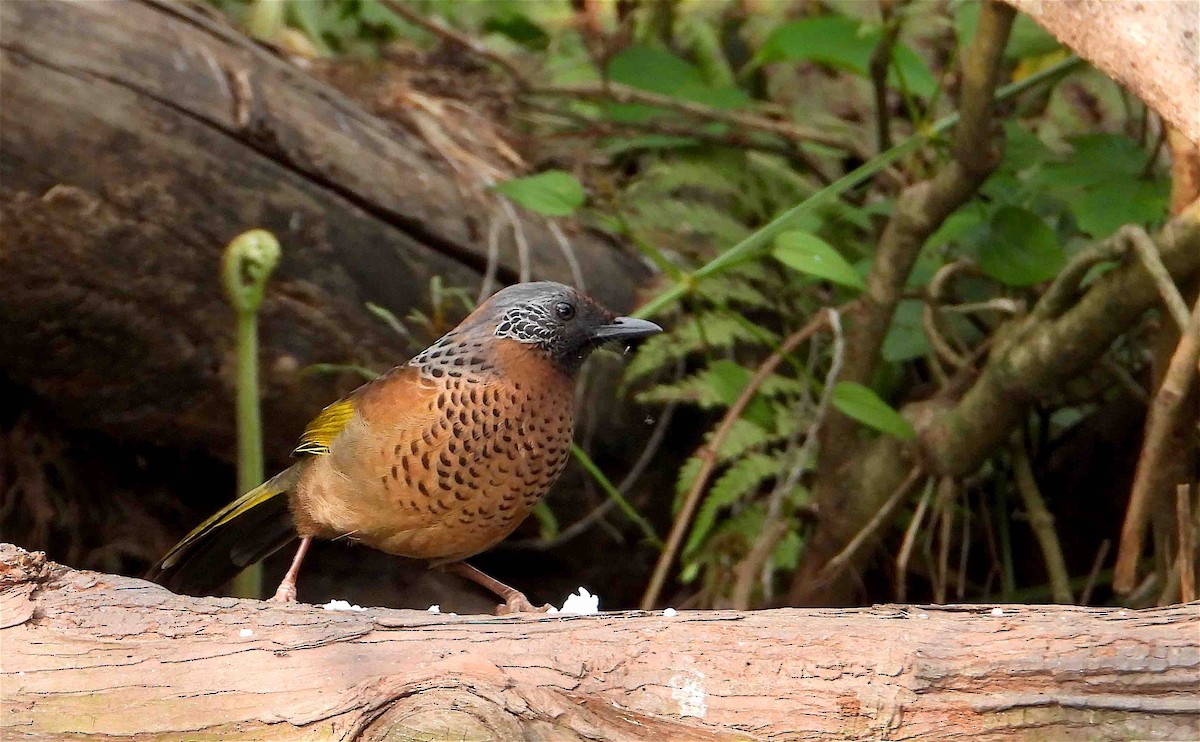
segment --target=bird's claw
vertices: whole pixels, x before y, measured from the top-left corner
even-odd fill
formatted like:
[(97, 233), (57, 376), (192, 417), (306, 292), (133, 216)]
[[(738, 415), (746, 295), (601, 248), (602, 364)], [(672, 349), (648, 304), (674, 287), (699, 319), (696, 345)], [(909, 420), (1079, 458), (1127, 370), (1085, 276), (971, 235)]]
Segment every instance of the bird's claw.
[(496, 615), (511, 615), (523, 613), (547, 613), (553, 606), (546, 604), (540, 607), (535, 606), (521, 593), (518, 592), (496, 607)]
[(281, 584), (273, 596), (267, 602), (288, 603), (297, 602), (297, 591), (295, 585)]

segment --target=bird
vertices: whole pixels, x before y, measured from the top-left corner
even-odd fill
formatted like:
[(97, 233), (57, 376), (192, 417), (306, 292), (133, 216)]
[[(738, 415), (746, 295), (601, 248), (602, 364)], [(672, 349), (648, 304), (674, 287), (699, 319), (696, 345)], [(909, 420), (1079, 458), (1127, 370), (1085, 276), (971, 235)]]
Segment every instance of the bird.
[(295, 463), (211, 516), (175, 545), (148, 573), (149, 579), (176, 590), (187, 585), (212, 591), (237, 572), (299, 539), (293, 560), (271, 601), (295, 602), (299, 571), (313, 539), (348, 539), (393, 555), (421, 560), (479, 584), (505, 601), (497, 609), (501, 614), (538, 611), (521, 592), (470, 566), (465, 560), (496, 545), (515, 530), (556, 481), (569, 460), (573, 436), (575, 376), (592, 350), (609, 341), (630, 341), (662, 331), (655, 322), (616, 315), (582, 292), (558, 282), (522, 282), (499, 290), (426, 350), (326, 407), (305, 429), (294, 451)]

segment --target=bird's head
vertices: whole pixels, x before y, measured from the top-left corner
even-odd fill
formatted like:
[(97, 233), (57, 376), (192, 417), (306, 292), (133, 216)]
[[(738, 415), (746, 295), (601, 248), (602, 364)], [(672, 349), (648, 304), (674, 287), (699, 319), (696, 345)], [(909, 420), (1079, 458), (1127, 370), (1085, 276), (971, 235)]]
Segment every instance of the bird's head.
[(635, 318), (617, 316), (586, 295), (568, 286), (553, 282), (530, 282), (510, 286), (493, 295), (460, 325), (463, 330), (490, 331), (494, 337), (516, 341), (543, 353), (560, 368), (569, 373), (576, 371), (590, 352), (604, 342), (630, 340), (661, 332), (661, 327), (651, 322)]

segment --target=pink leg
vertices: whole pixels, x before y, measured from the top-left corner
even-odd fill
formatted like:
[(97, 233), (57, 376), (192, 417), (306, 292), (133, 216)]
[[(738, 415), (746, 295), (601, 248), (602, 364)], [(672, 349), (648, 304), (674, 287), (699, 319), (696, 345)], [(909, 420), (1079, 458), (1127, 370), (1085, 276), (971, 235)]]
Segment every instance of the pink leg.
[(303, 537), (291, 564), (275, 594), (269, 601), (274, 602), (296, 602), (296, 583), (300, 566), (312, 541), (312, 537)]
[(545, 612), (550, 608), (549, 604), (539, 607), (534, 607), (523, 593), (489, 576), (464, 562), (460, 561), (439, 565), (442, 569), (459, 575), (489, 590), (505, 601), (503, 605), (497, 606), (497, 614), (502, 615), (526, 612)]

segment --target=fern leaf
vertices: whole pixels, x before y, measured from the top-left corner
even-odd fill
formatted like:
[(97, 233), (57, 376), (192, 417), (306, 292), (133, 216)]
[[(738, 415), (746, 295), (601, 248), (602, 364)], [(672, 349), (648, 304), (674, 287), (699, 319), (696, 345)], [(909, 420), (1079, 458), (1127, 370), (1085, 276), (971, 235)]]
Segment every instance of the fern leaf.
[(778, 464), (774, 458), (759, 453), (738, 460), (721, 475), (705, 497), (691, 528), (688, 540), (683, 550), (683, 555), (691, 555), (704, 541), (711, 530), (719, 511), (756, 492), (763, 481), (777, 473)]

